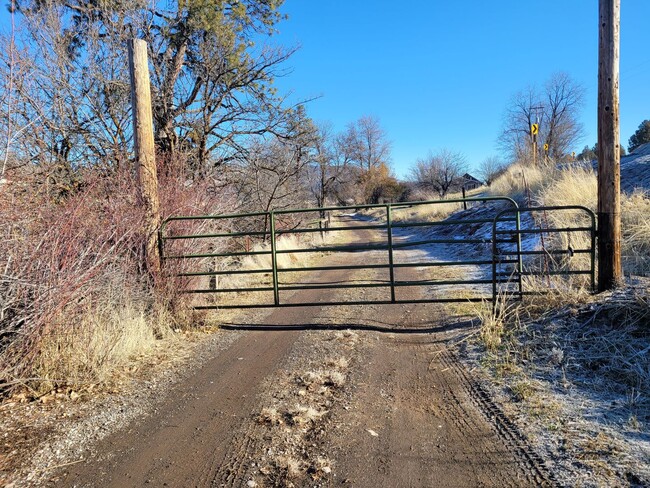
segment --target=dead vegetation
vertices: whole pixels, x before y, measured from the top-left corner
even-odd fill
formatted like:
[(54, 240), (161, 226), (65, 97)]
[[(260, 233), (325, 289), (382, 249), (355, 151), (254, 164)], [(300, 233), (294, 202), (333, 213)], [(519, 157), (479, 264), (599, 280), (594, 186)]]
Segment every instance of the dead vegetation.
[[(61, 201), (54, 201), (47, 188), (38, 186), (39, 175), (29, 182), (27, 173), (21, 173), (6, 184), (0, 198), (0, 226), (3, 267), (0, 284), (0, 391), (8, 393), (17, 388), (25, 388), (36, 397), (58, 387), (107, 382), (112, 370), (117, 370), (137, 354), (147, 351), (157, 340), (169, 336), (174, 328), (181, 327), (187, 314), (182, 298), (173, 288), (153, 285), (141, 266), (144, 244), (140, 210), (135, 204), (135, 183), (127, 171), (115, 178), (107, 178), (100, 172), (87, 170), (84, 190)], [(176, 177), (168, 176), (163, 202), (167, 211), (188, 206), (216, 210), (215, 203), (207, 196), (207, 189), (180, 186)]]
[[(518, 418), (529, 436), (538, 439), (563, 475), (563, 483), (573, 486), (647, 486), (650, 482), (648, 431), (650, 424), (650, 282), (644, 277), (648, 274), (650, 223), (648, 219), (650, 200), (647, 194), (636, 192), (622, 197), (623, 264), (628, 283), (625, 288), (605, 294), (592, 295), (576, 280), (561, 281), (545, 276), (526, 282), (526, 289), (546, 292), (541, 296), (514, 301), (503, 295), (494, 308), (486, 305), (478, 313), (480, 326), (474, 360), (482, 362), (498, 384), (512, 415)], [(514, 165), (492, 184), (491, 192), (509, 195), (533, 205), (580, 205), (596, 210), (596, 176), (590, 167), (534, 167)], [(569, 212), (552, 212), (531, 223), (553, 227), (576, 226), (576, 215)], [(588, 245), (589, 234), (572, 235), (573, 242), (561, 241), (560, 246), (584, 247)], [(566, 266), (584, 267), (584, 257), (576, 261), (575, 256)], [(528, 265), (541, 270), (544, 263), (531, 261)]]
[[(480, 338), (484, 348), (484, 363), (492, 373), (508, 398), (522, 407), (513, 407), (523, 418), (529, 434), (542, 437), (555, 436), (548, 444), (549, 455), (570, 474), (566, 481), (572, 486), (641, 486), (650, 482), (647, 460), (650, 455), (650, 446), (637, 440), (647, 432), (650, 420), (650, 282), (644, 282), (606, 295), (592, 296), (585, 293), (546, 295), (543, 303), (537, 298), (514, 303), (501, 303), (494, 312), (486, 310), (481, 316)], [(595, 480), (586, 481), (586, 473), (593, 470), (599, 474)], [(586, 447), (587, 442), (599, 443), (600, 449)], [(636, 484), (628, 484), (627, 478), (643, 480)], [(533, 422), (524, 419), (530, 416), (538, 419)], [(581, 461), (573, 467), (575, 458)]]
[[(534, 167), (522, 164), (515, 164), (508, 168), (491, 186), (489, 190), (492, 195), (508, 195), (525, 205), (553, 206), (564, 205), (580, 205), (596, 211), (597, 203), (597, 177), (592, 168), (578, 165), (559, 167), (554, 165)], [(625, 274), (647, 276), (650, 272), (650, 205), (650, 196), (641, 189), (631, 193), (622, 195), (621, 206), (622, 234), (622, 257)], [(576, 213), (562, 213), (548, 212), (541, 225), (567, 227), (577, 223)], [(587, 246), (589, 237), (586, 232), (577, 236), (573, 235), (574, 240), (571, 244), (575, 248)], [(563, 247), (567, 247), (567, 243), (563, 241)]]
[[(270, 444), (259, 463), (259, 468), (251, 475), (250, 486), (277, 486), (288, 487), (327, 483), (334, 467), (324, 452), (320, 452), (318, 445), (325, 435), (330, 418), (330, 409), (340, 406), (350, 364), (349, 357), (357, 341), (358, 334), (348, 330), (328, 333), (312, 339), (317, 341), (319, 354), (307, 362), (300, 360), (301, 369), (280, 378), (280, 383), (271, 388), (272, 403), (263, 407), (257, 417), (257, 421), (266, 427)], [(323, 359), (322, 354), (330, 355)]]

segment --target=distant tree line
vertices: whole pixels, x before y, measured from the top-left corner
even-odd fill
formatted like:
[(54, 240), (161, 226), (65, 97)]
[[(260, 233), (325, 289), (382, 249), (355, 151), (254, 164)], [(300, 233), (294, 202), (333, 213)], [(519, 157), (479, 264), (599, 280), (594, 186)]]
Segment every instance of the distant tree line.
[(628, 144), (628, 151), (633, 152), (637, 148), (642, 145), (650, 142), (650, 120), (644, 120), (639, 126), (635, 132), (630, 138)]

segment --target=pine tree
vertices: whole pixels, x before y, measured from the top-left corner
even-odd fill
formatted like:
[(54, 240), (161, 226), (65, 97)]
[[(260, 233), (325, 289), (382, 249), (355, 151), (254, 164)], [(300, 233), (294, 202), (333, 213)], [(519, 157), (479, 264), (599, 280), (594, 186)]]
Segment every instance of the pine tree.
[(638, 147), (643, 144), (650, 142), (650, 120), (644, 120), (639, 126), (636, 132), (631, 136), (629, 140), (628, 147), (629, 152), (633, 151)]

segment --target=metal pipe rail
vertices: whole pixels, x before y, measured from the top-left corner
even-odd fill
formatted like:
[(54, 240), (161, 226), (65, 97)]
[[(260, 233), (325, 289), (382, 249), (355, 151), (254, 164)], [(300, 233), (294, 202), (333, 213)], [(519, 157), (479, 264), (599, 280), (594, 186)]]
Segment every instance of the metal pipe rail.
[[(516, 295), (520, 298), (524, 296), (546, 293), (550, 290), (524, 291), (522, 277), (527, 276), (539, 277), (589, 275), (591, 292), (596, 290), (595, 276), (596, 242), (597, 233), (595, 213), (587, 207), (577, 205), (563, 206), (522, 207), (515, 209), (507, 209), (500, 212), (495, 216), (492, 227), (493, 243), (493, 261), (492, 266), (493, 288), (493, 301), (496, 302), (499, 293), (498, 286), (498, 279), (507, 275), (516, 277), (518, 288)], [(509, 251), (498, 247), (505, 240), (499, 240), (498, 236), (512, 234), (513, 230), (497, 229), (498, 224), (505, 221), (504, 216), (515, 213), (520, 217), (522, 214), (540, 212), (546, 215), (547, 212), (564, 212), (572, 211), (584, 214), (589, 219), (590, 226), (558, 227), (545, 227), (525, 229), (516, 229), (516, 233), (521, 240), (521, 235), (535, 235), (564, 234), (584, 232), (589, 234), (589, 246), (585, 248), (574, 249), (570, 247), (566, 249), (538, 250), (521, 250), (521, 242), (516, 251)], [(546, 259), (553, 256), (566, 256), (571, 257), (577, 254), (589, 254), (589, 269), (524, 269), (523, 257), (528, 256), (539, 256)], [(496, 271), (498, 266), (505, 263), (504, 257), (517, 260), (517, 267), (513, 273), (501, 272)]]
[[(519, 298), (530, 293), (524, 289), (522, 277), (540, 275), (533, 269), (524, 269), (524, 258), (589, 254), (591, 261), (590, 270), (548, 270), (550, 275), (574, 275), (589, 274), (594, 287), (595, 235), (595, 217), (590, 210), (580, 206), (519, 208), (515, 201), (507, 197), (477, 197), (473, 198), (387, 204), (283, 210), (237, 214), (170, 217), (163, 222), (159, 234), (161, 255), (168, 271), (178, 267), (171, 275), (186, 281), (185, 293), (216, 297), (231, 294), (272, 294), (272, 300), (258, 300), (254, 303), (235, 304), (230, 301), (196, 305), (196, 309), (308, 306), (407, 303), (497, 301), (498, 293), (515, 285), (515, 296)], [(300, 290), (350, 290), (360, 288), (388, 289), (390, 295), (384, 299), (348, 300), (334, 299), (329, 301), (286, 303), (282, 293)], [(309, 234), (316, 232), (338, 235), (348, 233), (373, 232), (377, 242), (339, 244), (283, 249), (278, 247), (278, 239), (283, 236)], [(591, 226), (562, 227), (539, 229), (521, 229), (521, 214), (539, 211), (553, 212), (567, 210), (586, 212), (591, 219)], [(507, 204), (507, 209), (485, 206), (485, 211), (457, 214), (446, 220), (400, 221), (398, 212), (443, 204), (487, 203)], [(489, 253), (458, 261), (430, 260), (419, 262), (400, 262), (400, 257), (409, 249), (426, 250), (426, 246), (485, 246)], [(314, 253), (361, 255), (368, 252), (385, 253), (383, 262), (352, 263), (348, 265), (321, 263), (314, 266), (279, 266), (280, 256)], [(305, 278), (311, 273), (364, 270), (387, 271), (387, 276), (376, 282), (344, 283), (287, 283), (282, 278), (295, 273)], [(323, 229), (322, 219), (311, 220), (322, 223), (318, 227), (299, 226), (285, 229), (287, 217), (298, 217), (312, 213), (321, 216), (328, 212), (344, 213), (359, 210), (380, 211), (380, 215), (373, 220), (346, 226), (333, 222)], [(522, 238), (539, 234), (570, 234), (577, 232), (590, 232), (592, 245), (587, 249), (522, 249)], [(419, 280), (399, 279), (397, 271), (410, 268), (446, 269), (460, 266), (486, 267), (482, 277), (464, 279), (430, 278)], [(398, 296), (397, 290), (407, 287), (424, 287), (441, 290), (451, 287), (471, 286), (474, 291), (491, 284), (492, 290), (484, 296), (451, 297), (438, 294), (426, 299), (413, 299)], [(433, 231), (453, 227), (456, 234), (482, 224), (492, 230), (477, 237), (465, 235), (448, 238), (441, 236), (422, 236), (408, 241), (400, 232), (421, 229)], [(251, 285), (218, 285), (218, 279), (229, 276), (258, 277)], [(234, 243), (247, 238), (245, 250), (235, 248), (227, 249), (216, 244), (224, 241)], [(270, 260), (268, 264), (257, 264), (249, 269), (240, 266), (245, 258)], [(268, 244), (268, 249), (250, 249), (250, 238)], [(203, 276), (211, 280), (208, 288), (190, 286)], [(187, 228), (196, 225), (217, 227), (193, 232)], [(512, 271), (502, 271), (502, 266), (509, 266)], [(484, 218), (479, 218), (481, 214), (490, 213)], [(241, 229), (244, 224), (252, 230)], [(235, 226), (234, 231), (223, 230)]]

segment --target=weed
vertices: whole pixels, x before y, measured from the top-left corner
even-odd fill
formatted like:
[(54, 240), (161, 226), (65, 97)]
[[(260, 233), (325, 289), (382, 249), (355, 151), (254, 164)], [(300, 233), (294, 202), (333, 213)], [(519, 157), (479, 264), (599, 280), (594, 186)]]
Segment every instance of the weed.
[(493, 305), (484, 302), (481, 307), (477, 310), (477, 315), (480, 322), (480, 338), (488, 351), (494, 353), (501, 347), (509, 316), (514, 309), (512, 305), (507, 302), (506, 295), (502, 294), (497, 298), (497, 302)]

